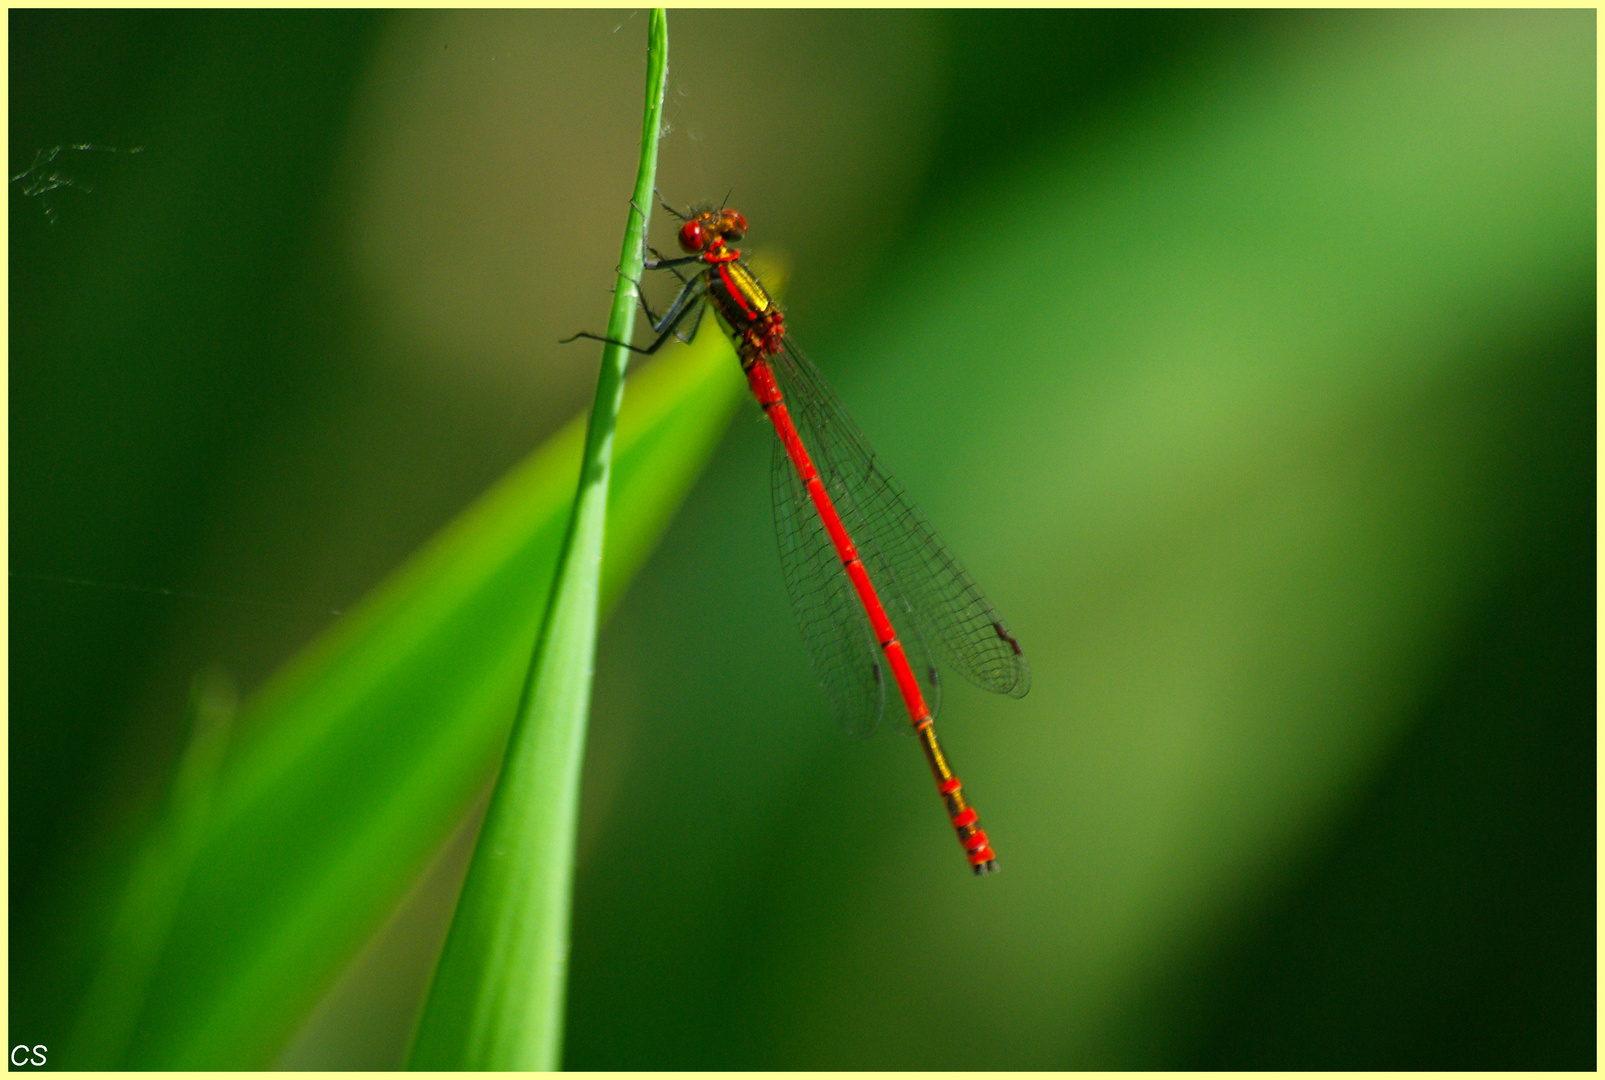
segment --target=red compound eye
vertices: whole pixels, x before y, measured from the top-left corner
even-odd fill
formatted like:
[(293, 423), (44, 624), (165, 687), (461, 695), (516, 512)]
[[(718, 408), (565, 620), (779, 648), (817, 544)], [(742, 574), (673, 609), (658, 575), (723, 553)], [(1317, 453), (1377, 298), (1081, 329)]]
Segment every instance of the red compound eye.
[(720, 229), (729, 241), (738, 242), (743, 238), (747, 228), (746, 218), (739, 212), (731, 210), (723, 210), (720, 216)]
[(707, 239), (702, 222), (698, 219), (693, 219), (685, 222), (678, 233), (678, 242), (683, 251), (690, 253), (701, 252), (705, 248)]

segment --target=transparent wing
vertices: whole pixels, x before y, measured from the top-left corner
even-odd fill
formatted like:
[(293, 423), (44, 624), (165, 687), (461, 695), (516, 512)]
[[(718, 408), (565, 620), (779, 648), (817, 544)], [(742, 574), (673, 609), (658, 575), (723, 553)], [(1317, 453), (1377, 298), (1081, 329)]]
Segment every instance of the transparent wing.
[(1030, 669), (1019, 645), (1001, 617), (877, 456), (815, 367), (789, 340), (770, 363), (797, 427), (854, 542), (922, 683), (929, 683), (931, 713), (937, 712), (936, 679), (926, 643), (930, 643), (955, 670), (982, 689), (1022, 698), (1030, 688)]
[(772, 461), (772, 493), (776, 531), (785, 582), (813, 669), (836, 716), (848, 733), (862, 739), (874, 733), (884, 710), (885, 688), (890, 677), (869, 622), (836, 555), (834, 548), (804, 487), (777, 436)]

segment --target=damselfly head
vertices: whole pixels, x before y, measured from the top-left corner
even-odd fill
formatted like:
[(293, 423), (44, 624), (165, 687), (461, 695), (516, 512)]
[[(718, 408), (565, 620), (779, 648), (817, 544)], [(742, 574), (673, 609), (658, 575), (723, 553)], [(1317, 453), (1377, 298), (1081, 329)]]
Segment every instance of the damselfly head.
[(729, 209), (724, 209), (719, 212), (718, 219), (718, 227), (725, 240), (732, 242), (738, 242), (742, 240), (747, 230), (747, 223), (745, 217), (737, 211)]
[(713, 210), (709, 209), (697, 213), (683, 224), (678, 233), (678, 241), (681, 249), (689, 253), (697, 253), (721, 247), (725, 242), (738, 242), (743, 238), (747, 229), (746, 219), (739, 212), (728, 209)]
[(699, 253), (706, 248), (708, 241), (708, 233), (704, 226), (703, 218), (699, 216), (685, 221), (678, 233), (678, 243), (682, 250), (688, 253)]

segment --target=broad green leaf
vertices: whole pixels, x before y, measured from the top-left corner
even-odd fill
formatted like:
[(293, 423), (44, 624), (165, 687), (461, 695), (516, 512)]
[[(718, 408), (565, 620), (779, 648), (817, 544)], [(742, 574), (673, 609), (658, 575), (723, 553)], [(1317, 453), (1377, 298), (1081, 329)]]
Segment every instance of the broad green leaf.
[[(135, 1067), (254, 1069), (267, 1064), (345, 964), (390, 911), (487, 783), (505, 743), (570, 514), (586, 428), (581, 416), (524, 461), (244, 703), (239, 721), (240, 741), (221, 778), (214, 811), (130, 1054)], [(705, 464), (739, 400), (742, 383), (732, 351), (718, 334), (702, 334), (692, 346), (672, 351), (633, 376), (618, 424), (601, 587), (604, 614), (642, 563)]]
[(75, 1029), (60, 1058), (70, 1068), (105, 1068), (119, 1064), (136, 1029), (155, 967), (166, 944), (176, 910), (206, 830), (237, 707), (237, 689), (227, 674), (218, 669), (205, 669), (193, 679), (188, 706), (189, 741), (181, 757), (162, 819), (146, 838), (111, 925), (108, 941), (79, 1013)]

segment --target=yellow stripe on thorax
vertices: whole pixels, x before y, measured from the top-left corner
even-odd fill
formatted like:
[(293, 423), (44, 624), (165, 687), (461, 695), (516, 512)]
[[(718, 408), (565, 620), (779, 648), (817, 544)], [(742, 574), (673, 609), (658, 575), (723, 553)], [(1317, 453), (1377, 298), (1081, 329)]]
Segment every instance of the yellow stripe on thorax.
[(753, 276), (737, 263), (731, 262), (725, 266), (730, 279), (740, 291), (752, 310), (759, 312), (766, 312), (771, 305), (771, 301), (762, 287)]

